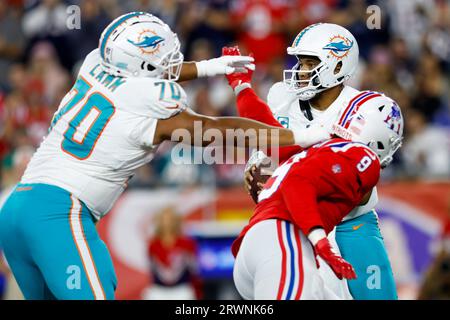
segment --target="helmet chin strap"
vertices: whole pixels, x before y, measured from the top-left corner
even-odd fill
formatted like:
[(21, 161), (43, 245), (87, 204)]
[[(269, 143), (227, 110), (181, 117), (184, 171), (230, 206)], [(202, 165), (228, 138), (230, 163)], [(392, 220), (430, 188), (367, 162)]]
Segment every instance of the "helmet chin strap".
[(319, 93), (329, 88), (324, 87), (319, 84), (319, 86), (310, 88), (306, 87), (301, 89), (305, 89), (304, 91), (300, 90), (296, 92), (297, 95), (299, 99), (303, 101), (307, 101), (313, 98)]
[(317, 93), (314, 89), (308, 89), (303, 92), (298, 92), (297, 95), (299, 99), (303, 101), (307, 101), (315, 97)]
[[(298, 98), (302, 101), (307, 101), (313, 98), (319, 93), (331, 87), (324, 87), (321, 82), (320, 77), (320, 73), (324, 71), (323, 65), (319, 64), (319, 65), (314, 68), (314, 69), (309, 72), (313, 73), (313, 74), (309, 80), (308, 86), (304, 87), (305, 88), (296, 89), (294, 90)], [(294, 77), (298, 77), (298, 73), (297, 75)]]

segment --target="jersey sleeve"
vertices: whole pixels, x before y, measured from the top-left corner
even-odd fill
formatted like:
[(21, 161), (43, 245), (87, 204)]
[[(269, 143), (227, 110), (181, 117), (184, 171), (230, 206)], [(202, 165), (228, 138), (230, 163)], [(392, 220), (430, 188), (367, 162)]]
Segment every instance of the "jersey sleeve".
[[(255, 92), (251, 88), (247, 88), (240, 93), (237, 97), (237, 108), (239, 116), (262, 122), (266, 124), (271, 125), (277, 127), (284, 128), (275, 118), (267, 104), (258, 97)], [(279, 162), (281, 163), (290, 158), (292, 155), (302, 151), (302, 148), (298, 146), (288, 146), (284, 147), (279, 147), (278, 152)], [(271, 156), (270, 148), (268, 151), (268, 155)]]
[(124, 80), (124, 84), (117, 87), (115, 91), (115, 97), (120, 103), (121, 108), (131, 113), (154, 119), (167, 119), (177, 114), (186, 109), (188, 105), (185, 91), (178, 83), (162, 79), (142, 78), (128, 78)]
[(280, 189), (283, 200), (296, 226), (300, 228), (305, 235), (309, 234), (312, 228), (317, 227), (324, 228), (324, 224), (322, 221), (318, 205), (318, 188), (310, 181), (299, 175), (291, 175), (286, 177), (282, 183)]
[(153, 118), (160, 119), (167, 119), (179, 113), (188, 107), (187, 96), (183, 88), (176, 82), (164, 80), (155, 81), (153, 80), (149, 85), (147, 99), (144, 101), (145, 105), (148, 109), (148, 115)]
[(378, 157), (370, 150), (366, 147), (356, 148), (354, 157), (353, 155), (354, 162), (358, 177), (358, 180), (360, 184), (360, 188), (365, 192), (372, 190), (378, 182), (380, 177), (381, 167)]
[(273, 114), (275, 114), (279, 112), (281, 108), (281, 102), (285, 101), (286, 97), (290, 95), (289, 94), (286, 89), (286, 85), (282, 82), (277, 82), (270, 88), (267, 97), (267, 102), (268, 106)]
[[(375, 186), (379, 178), (380, 167), (378, 159), (369, 158), (366, 148), (353, 148), (342, 152), (321, 152), (319, 156), (313, 157), (307, 162), (293, 167), (281, 184), (281, 191), (285, 202), (294, 221), (302, 230), (307, 235), (311, 229), (316, 226), (323, 227), (328, 232), (341, 221), (343, 217), (359, 204), (363, 196)], [(318, 203), (323, 201), (337, 204), (334, 208), (324, 207)]]
[(346, 147), (341, 150), (333, 151), (329, 149), (325, 152), (317, 152), (312, 159), (300, 167), (294, 169), (295, 174), (303, 176), (313, 182), (320, 190), (320, 196), (325, 197), (339, 199), (339, 198), (356, 200), (359, 194), (365, 193), (369, 191), (377, 184), (380, 174), (380, 165), (377, 156), (367, 148), (363, 147), (355, 146), (350, 148)]
[(251, 88), (247, 88), (242, 91), (237, 97), (237, 108), (239, 116), (251, 119), (262, 122), (266, 124), (278, 127), (283, 127), (275, 118), (269, 108), (267, 104), (258, 97), (255, 92)]
[(127, 85), (130, 91), (127, 96), (126, 106), (129, 111), (140, 116), (140, 121), (134, 127), (132, 131), (132, 140), (136, 142), (139, 146), (146, 147), (152, 147), (157, 124), (159, 120), (170, 118), (185, 110), (188, 106), (186, 93), (180, 85), (174, 82), (161, 79), (162, 80), (148, 79), (143, 78), (141, 79), (130, 79), (132, 82)]

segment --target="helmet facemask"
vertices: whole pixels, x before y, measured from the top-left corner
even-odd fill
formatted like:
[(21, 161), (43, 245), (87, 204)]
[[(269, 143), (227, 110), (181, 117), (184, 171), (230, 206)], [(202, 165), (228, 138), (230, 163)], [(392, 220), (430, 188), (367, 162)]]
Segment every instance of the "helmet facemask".
[(375, 146), (371, 147), (371, 143), (369, 143), (369, 147), (376, 152), (380, 159), (380, 164), (381, 168), (385, 168), (386, 167), (392, 162), (393, 158), (393, 156), (397, 150), (401, 147), (403, 138), (401, 137), (391, 137), (389, 140), (390, 148), (390, 152), (389, 150), (388, 154), (383, 155), (384, 148), (388, 147), (386, 146), (382, 146), (384, 147), (381, 151), (378, 145), (376, 148)]
[[(295, 93), (299, 98), (300, 100), (305, 101), (309, 100), (315, 97), (317, 93), (319, 93), (327, 89), (338, 85), (347, 79), (345, 76), (330, 84), (330, 80), (326, 73), (333, 72), (335, 75), (340, 73), (335, 71), (339, 62), (337, 62), (333, 71), (330, 71), (330, 66), (321, 61), (313, 69), (307, 70), (300, 70), (300, 64), (301, 62), (299, 56), (296, 56), (298, 60), (297, 64), (292, 69), (284, 70), (283, 74), (284, 78), (284, 83), (288, 85), (288, 90)], [(306, 74), (307, 79), (302, 80), (301, 76)], [(313, 57), (319, 59), (318, 57)]]
[[(325, 66), (323, 62), (321, 62), (316, 66), (312, 69), (306, 70), (301, 70), (300, 64), (301, 62), (298, 56), (297, 57), (298, 61), (296, 65), (294, 65), (292, 69), (286, 70), (283, 71), (284, 83), (288, 85), (288, 90), (295, 93), (299, 98), (300, 100), (305, 101), (312, 99), (317, 93), (324, 90), (326, 88), (321, 88), (321, 85), (319, 75), (320, 70)], [(306, 75), (306, 80), (301, 78)]]
[(169, 80), (174, 81), (178, 80), (180, 75), (182, 66), (184, 59), (184, 57), (180, 50), (180, 44), (178, 39), (176, 45), (173, 51), (169, 52), (162, 60), (161, 66), (163, 78)]

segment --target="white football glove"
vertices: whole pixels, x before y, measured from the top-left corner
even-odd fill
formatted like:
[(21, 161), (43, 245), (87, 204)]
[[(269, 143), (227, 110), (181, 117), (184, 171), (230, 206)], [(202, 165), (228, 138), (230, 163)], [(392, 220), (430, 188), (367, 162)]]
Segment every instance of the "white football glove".
[(197, 74), (198, 77), (213, 77), (211, 76), (230, 74), (236, 72), (240, 72), (247, 73), (246, 67), (251, 70), (255, 70), (254, 58), (249, 56), (223, 56), (207, 60), (203, 60), (199, 62), (196, 62)]
[(253, 150), (253, 152), (248, 161), (246, 164), (244, 171), (245, 173), (250, 172), (251, 169), (253, 165), (260, 168), (261, 171), (260, 174), (263, 175), (271, 176), (276, 168), (272, 167), (275, 163), (272, 163), (272, 159), (269, 157), (262, 151)]
[[(269, 163), (270, 165), (270, 159), (264, 152), (259, 150), (259, 151), (254, 150), (254, 151), (246, 164), (244, 171), (245, 172), (251, 171), (250, 170), (253, 165), (254, 165), (258, 167), (262, 165), (263, 164), (267, 167)], [(265, 174), (269, 175), (273, 172), (268, 172)]]

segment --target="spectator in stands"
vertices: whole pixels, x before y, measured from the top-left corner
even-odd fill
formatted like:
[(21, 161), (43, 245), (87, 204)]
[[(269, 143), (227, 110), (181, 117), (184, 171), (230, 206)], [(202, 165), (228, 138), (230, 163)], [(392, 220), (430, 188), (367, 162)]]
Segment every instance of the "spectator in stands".
[(414, 177), (429, 178), (435, 178), (448, 179), (450, 176), (450, 136), (449, 131), (443, 128), (427, 124), (425, 116), (421, 113), (412, 109), (405, 115), (407, 135), (404, 145), (402, 148), (402, 153), (405, 163), (405, 167), (407, 174)]
[(445, 83), (442, 72), (441, 66), (437, 57), (427, 50), (422, 55), (415, 71), (416, 83), (416, 87), (413, 96), (412, 106), (423, 114), (428, 122), (432, 121), (437, 111), (443, 107), (442, 97), (445, 95)]
[(22, 27), (27, 39), (27, 45), (25, 51), (25, 58), (29, 58), (30, 49), (33, 48), (35, 43), (41, 41), (46, 41), (51, 42), (56, 50), (60, 62), (66, 69), (71, 69), (74, 63), (74, 59), (71, 48), (70, 42), (68, 38), (68, 34), (71, 30), (67, 26), (69, 19), (69, 12), (67, 10), (67, 5), (61, 0), (41, 0), (37, 5), (26, 9), (22, 22)]
[(21, 58), (25, 44), (25, 40), (20, 23), (21, 11), (17, 6), (13, 6), (9, 4), (10, 1), (0, 1), (0, 30), (2, 30), (0, 37), (0, 90), (8, 86), (7, 80), (8, 69), (13, 62)]
[(194, 43), (200, 39), (210, 42), (213, 56), (217, 56), (221, 54), (221, 47), (228, 45), (235, 40), (236, 27), (230, 18), (230, 14), (231, 0), (213, 0), (211, 1), (204, 1), (190, 2), (187, 8), (185, 3), (182, 8), (182, 14), (178, 14), (179, 22), (175, 28), (178, 34), (180, 34), (186, 44), (186, 49), (187, 57), (191, 60), (191, 54), (195, 47)]
[(80, 5), (82, 21), (82, 25), (80, 29), (75, 29), (68, 32), (68, 37), (73, 57), (73, 61), (76, 65), (80, 65), (88, 53), (95, 49), (98, 45), (98, 39), (100, 39), (101, 33), (111, 20), (103, 9), (99, 1), (82, 0)]
[(286, 55), (286, 48), (288, 44), (285, 34), (287, 30), (287, 23), (290, 6), (287, 0), (276, 1), (245, 0), (234, 1), (232, 11), (232, 17), (233, 21), (238, 28), (238, 36), (239, 46), (243, 52), (250, 52), (254, 54), (255, 60), (257, 67), (265, 70), (268, 64), (275, 58)]
[(144, 291), (143, 298), (150, 300), (200, 299), (202, 295), (201, 282), (198, 272), (197, 265), (197, 246), (195, 240), (184, 235), (182, 231), (182, 219), (175, 211), (173, 207), (167, 207), (160, 212), (156, 218), (156, 228), (154, 236), (148, 243), (148, 254), (150, 265), (150, 271), (153, 281), (152, 285)]

